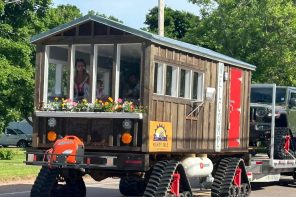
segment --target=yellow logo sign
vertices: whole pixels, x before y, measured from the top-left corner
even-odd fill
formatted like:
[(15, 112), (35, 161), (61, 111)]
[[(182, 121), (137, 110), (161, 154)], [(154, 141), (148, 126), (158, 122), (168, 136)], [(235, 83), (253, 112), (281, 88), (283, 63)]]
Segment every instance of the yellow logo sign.
[(152, 152), (171, 152), (172, 150), (172, 126), (171, 122), (164, 122), (150, 121), (149, 141), (149, 151)]

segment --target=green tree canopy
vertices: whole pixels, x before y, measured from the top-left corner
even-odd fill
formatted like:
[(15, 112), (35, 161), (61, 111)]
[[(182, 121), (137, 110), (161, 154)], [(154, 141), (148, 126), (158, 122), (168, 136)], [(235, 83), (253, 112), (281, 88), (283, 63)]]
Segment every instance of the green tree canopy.
[(204, 12), (203, 17), (200, 24), (190, 30), (185, 39), (186, 41), (206, 47), (225, 54), (248, 62), (256, 65), (257, 69), (253, 76), (253, 81), (257, 82), (272, 83), (276, 83), (280, 85), (296, 85), (296, 49), (295, 51), (296, 44), (295, 40), (296, 34), (296, 7), (293, 0), (254, 0), (250, 1), (242, 0), (218, 0), (214, 1), (208, 0), (192, 0), (190, 1), (196, 3), (201, 6), (217, 5), (213, 7), (210, 12)]
[[(165, 36), (176, 39), (180, 39), (184, 38), (189, 29), (199, 24), (199, 17), (187, 12), (174, 10), (168, 7), (165, 7), (164, 13), (165, 17), (164, 23), (165, 29)], [(158, 7), (153, 7), (146, 16), (146, 20), (145, 23), (148, 27), (147, 28), (148, 31), (155, 33), (157, 33), (158, 27)]]
[[(30, 44), (30, 38), (34, 35), (70, 21), (82, 16), (81, 11), (76, 6), (70, 5), (60, 5), (55, 8), (51, 7), (52, 0), (34, 0), (16, 1), (6, 2), (8, 1), (0, 0), (0, 133), (10, 121), (17, 120), (30, 116), (33, 110), (34, 70), (35, 46)], [(123, 22), (112, 16), (108, 17), (98, 13), (94, 13), (101, 16), (121, 22)]]
[(50, 8), (51, 0), (29, 0), (12, 3), (6, 3), (2, 0), (0, 0), (0, 133), (10, 121), (29, 117), (33, 109), (33, 102), (34, 82), (33, 78), (34, 72), (34, 66), (35, 48), (29, 41), (31, 36), (56, 26), (70, 21), (81, 16), (81, 12), (77, 7), (69, 5), (62, 5), (55, 8)]

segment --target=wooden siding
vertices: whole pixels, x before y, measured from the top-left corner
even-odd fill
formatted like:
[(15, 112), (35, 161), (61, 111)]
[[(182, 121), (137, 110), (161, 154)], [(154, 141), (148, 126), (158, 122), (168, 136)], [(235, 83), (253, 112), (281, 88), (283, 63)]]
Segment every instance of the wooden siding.
[[(199, 109), (198, 112), (194, 112), (192, 116), (186, 117), (195, 107), (202, 103), (192, 103), (187, 99), (171, 97), (170, 96), (158, 95), (152, 93), (149, 115), (149, 120), (154, 121), (172, 122), (173, 132), (173, 141), (172, 152), (205, 153), (211, 153), (215, 152), (216, 124), (216, 100), (209, 102), (205, 101)], [(161, 46), (154, 45), (153, 49), (154, 53), (154, 62), (160, 62), (165, 64), (178, 66), (181, 68), (185, 68), (204, 73), (204, 90), (208, 87), (213, 87), (217, 89), (217, 83), (218, 74), (217, 70), (218, 66), (218, 62), (205, 58), (182, 52)], [(242, 112), (241, 119), (240, 139), (241, 143), (238, 149), (228, 149), (229, 105), (229, 91), (230, 83), (229, 79), (223, 81), (223, 108), (222, 127), (221, 152), (236, 152), (247, 151), (248, 146), (249, 110), (249, 103), (250, 76), (251, 72), (247, 70), (243, 70), (241, 98), (241, 108)], [(224, 72), (229, 73), (232, 65), (224, 64)], [(154, 73), (151, 73), (150, 81), (154, 82)], [(149, 89), (153, 92), (154, 83), (150, 83), (153, 86)]]

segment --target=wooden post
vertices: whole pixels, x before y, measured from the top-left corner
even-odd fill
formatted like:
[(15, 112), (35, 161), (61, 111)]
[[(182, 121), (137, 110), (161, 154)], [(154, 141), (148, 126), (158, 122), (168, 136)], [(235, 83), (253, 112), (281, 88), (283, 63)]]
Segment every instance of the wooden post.
[(158, 13), (158, 33), (160, 36), (164, 36), (164, 0), (159, 0)]

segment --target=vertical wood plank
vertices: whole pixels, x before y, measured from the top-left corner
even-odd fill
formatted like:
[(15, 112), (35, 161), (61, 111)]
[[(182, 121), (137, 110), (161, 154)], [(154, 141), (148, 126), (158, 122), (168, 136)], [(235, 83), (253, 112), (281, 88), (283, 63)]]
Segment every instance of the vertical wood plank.
[(171, 107), (172, 103), (170, 102), (165, 102), (164, 105), (165, 106), (164, 111), (164, 121), (167, 122), (171, 122)]
[(178, 105), (174, 103), (172, 103), (171, 106), (171, 119), (172, 123), (173, 137), (173, 141), (172, 150), (175, 151), (177, 150), (177, 143), (178, 139), (177, 138), (178, 122), (178, 116), (177, 118), (178, 110)]
[(177, 149), (179, 149), (183, 150), (184, 148), (185, 135), (184, 130), (184, 118), (185, 120), (184, 116), (185, 112), (184, 105), (180, 104), (178, 106), (178, 110), (177, 114), (178, 120), (177, 120), (178, 122), (177, 129), (176, 133), (177, 131)]
[(41, 93), (42, 91), (41, 85), (41, 81), (44, 81), (42, 80), (41, 80), (42, 74), (41, 69), (42, 71), (42, 62), (44, 62), (44, 60), (45, 46), (38, 44), (36, 48), (36, 52), (35, 69), (35, 87), (34, 106), (38, 109), (41, 107), (40, 104), (42, 101)]
[(149, 139), (149, 132), (150, 128), (149, 124), (152, 117), (152, 120), (156, 119), (155, 118), (153, 111), (157, 110), (154, 108), (152, 100), (154, 76), (153, 73), (154, 66), (153, 63), (153, 59), (154, 55), (153, 53), (154, 47), (150, 44), (152, 43), (147, 43), (145, 44), (144, 57), (144, 62), (142, 66), (141, 67), (142, 74), (141, 75), (141, 79), (142, 83), (140, 84), (143, 84), (141, 89), (143, 90), (141, 94), (144, 106), (148, 106), (148, 110), (149, 114), (153, 114), (151, 118), (151, 116), (146, 116), (143, 118), (142, 139), (142, 151), (148, 151), (148, 146), (149, 142), (148, 137)]
[[(210, 108), (210, 104), (209, 102), (205, 102), (204, 107), (204, 116), (203, 127), (204, 125), (200, 139), (202, 142), (201, 150), (202, 149), (207, 149), (207, 144), (209, 129), (209, 125), (210, 117), (209, 112)], [(200, 64), (204, 64), (206, 72), (204, 76), (205, 76), (205, 80), (204, 81), (205, 83), (204, 88), (211, 87), (210, 81), (211, 79), (211, 68), (206, 60), (200, 59)]]
[[(210, 114), (209, 123), (210, 123), (209, 127), (208, 144), (208, 149), (210, 150), (214, 150), (215, 148), (215, 132), (216, 114), (216, 100), (215, 98), (215, 102), (211, 103), (210, 108)], [(213, 62), (210, 62), (211, 70), (211, 87), (215, 87), (217, 90), (217, 73), (218, 75), (217, 68), (217, 64)]]

